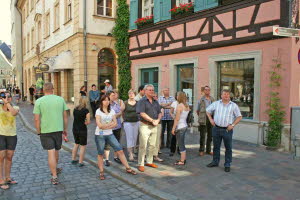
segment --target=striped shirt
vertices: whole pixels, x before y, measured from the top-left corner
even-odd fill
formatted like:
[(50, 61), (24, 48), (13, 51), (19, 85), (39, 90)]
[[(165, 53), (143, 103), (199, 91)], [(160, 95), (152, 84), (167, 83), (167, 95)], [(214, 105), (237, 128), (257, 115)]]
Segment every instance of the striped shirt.
[(236, 118), (242, 116), (239, 108), (238, 105), (231, 101), (227, 104), (222, 103), (222, 99), (211, 104), (206, 110), (207, 112), (211, 114), (214, 113), (213, 115), (214, 117), (214, 121), (216, 125), (222, 127), (226, 127), (232, 124)]
[[(174, 103), (172, 102), (176, 101), (174, 97), (170, 96), (167, 98), (163, 96), (160, 96), (158, 100), (159, 104), (163, 104)], [(170, 109), (164, 109), (164, 116), (163, 114), (162, 120), (173, 120), (172, 116), (170, 114)]]

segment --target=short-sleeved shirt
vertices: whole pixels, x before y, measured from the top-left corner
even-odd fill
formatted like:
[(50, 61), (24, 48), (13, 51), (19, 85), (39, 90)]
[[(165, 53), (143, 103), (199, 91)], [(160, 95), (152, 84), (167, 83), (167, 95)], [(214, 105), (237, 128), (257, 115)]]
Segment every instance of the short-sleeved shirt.
[(216, 125), (222, 127), (226, 127), (232, 124), (236, 118), (242, 116), (239, 108), (238, 105), (231, 101), (227, 104), (224, 104), (221, 99), (220, 101), (216, 101), (209, 106), (208, 107), (206, 110), (207, 112), (212, 114), (214, 111), (214, 121)]
[[(115, 114), (117, 114), (121, 112), (121, 107), (118, 103), (114, 102), (111, 104), (111, 109), (115, 111)], [(121, 128), (122, 126), (121, 122), (121, 118), (119, 118), (121, 117), (117, 118), (117, 126), (112, 130), (116, 130)]]
[[(108, 124), (113, 121), (113, 117), (114, 117), (116, 113), (115, 112), (112, 108), (110, 111), (111, 112), (107, 114), (103, 112), (99, 109), (97, 109), (96, 114), (96, 116), (100, 116), (101, 120), (101, 124)], [(113, 133), (112, 130), (113, 129), (99, 130), (101, 129), (97, 126), (95, 131), (95, 135), (100, 135), (100, 131), (103, 131), (103, 135), (111, 135)]]
[[(139, 102), (138, 100), (136, 111), (138, 114), (142, 113), (146, 113), (149, 117), (155, 120), (159, 118), (158, 117), (161, 112), (161, 107), (157, 101), (153, 99), (152, 101), (152, 105), (149, 100), (145, 95)], [(141, 121), (147, 121), (145, 120), (144, 120), (141, 116)]]
[(175, 115), (176, 114), (176, 110), (178, 105), (178, 101), (174, 101), (171, 105), (171, 106), (174, 110), (173, 114)]
[(49, 133), (63, 131), (64, 129), (63, 111), (69, 110), (68, 109), (64, 99), (62, 97), (54, 95), (47, 95), (38, 99), (35, 103), (34, 109), (33, 112), (35, 114), (39, 114), (41, 118), (41, 133)]
[(34, 91), (35, 89), (31, 87), (32, 88), (29, 88), (30, 95), (34, 95)]
[(108, 92), (113, 90), (113, 89), (112, 85), (108, 85), (110, 86), (105, 86), (105, 91)]
[[(16, 116), (14, 116), (9, 112), (10, 111), (6, 112), (3, 110), (3, 106), (1, 103), (0, 105), (0, 135), (5, 136), (16, 136)], [(15, 106), (13, 106), (14, 109), (19, 110), (19, 107)]]
[(86, 116), (89, 112), (89, 110), (85, 108), (83, 108), (80, 110), (76, 108), (75, 108), (73, 112), (74, 119), (73, 124), (73, 132), (80, 133), (87, 133), (87, 127), (85, 123), (86, 119)]
[(135, 97), (135, 100), (138, 101), (142, 99), (144, 97), (139, 94), (138, 93)]
[[(175, 98), (171, 96), (170, 95), (167, 99), (165, 96), (160, 96), (158, 100), (159, 102), (159, 104), (163, 104), (172, 103), (175, 101)], [(173, 119), (170, 114), (170, 109), (165, 109), (164, 107), (164, 114), (162, 118), (162, 120), (173, 120)]]

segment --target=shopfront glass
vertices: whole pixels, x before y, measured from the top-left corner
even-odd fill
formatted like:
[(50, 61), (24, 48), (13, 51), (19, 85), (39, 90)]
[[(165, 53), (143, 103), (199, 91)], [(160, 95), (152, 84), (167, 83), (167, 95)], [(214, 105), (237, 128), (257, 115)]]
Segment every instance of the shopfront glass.
[(239, 107), (242, 113), (243, 119), (253, 119), (254, 93), (254, 59), (249, 59), (245, 60), (240, 60), (232, 61), (218, 62), (218, 97), (220, 97), (222, 89), (229, 89), (231, 92), (230, 96), (232, 101), (236, 103)]
[(185, 92), (187, 97), (188, 103), (191, 107), (193, 105), (194, 91), (194, 71), (193, 64), (186, 64), (184, 65), (178, 65), (177, 68), (177, 91), (181, 91)]

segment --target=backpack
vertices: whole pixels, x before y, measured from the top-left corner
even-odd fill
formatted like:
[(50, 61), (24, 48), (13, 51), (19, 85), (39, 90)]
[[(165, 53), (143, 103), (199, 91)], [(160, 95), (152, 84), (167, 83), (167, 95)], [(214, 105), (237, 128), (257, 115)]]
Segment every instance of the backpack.
[(190, 110), (186, 119), (186, 121), (188, 125), (193, 123), (194, 121), (193, 111), (191, 109), (191, 112)]

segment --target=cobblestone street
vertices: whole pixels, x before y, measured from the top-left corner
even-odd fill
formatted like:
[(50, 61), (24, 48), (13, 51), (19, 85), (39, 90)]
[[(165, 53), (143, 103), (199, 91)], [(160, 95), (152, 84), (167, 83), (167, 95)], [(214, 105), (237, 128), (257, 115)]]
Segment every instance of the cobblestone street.
[(86, 166), (81, 168), (70, 163), (70, 153), (63, 150), (60, 151), (60, 162), (59, 167), (63, 167), (63, 171), (59, 178), (61, 184), (54, 186), (50, 184), (50, 174), (47, 163), (47, 153), (42, 149), (38, 135), (28, 132), (18, 117), (17, 121), (18, 143), (11, 173), (13, 178), (18, 181), (18, 185), (13, 185), (8, 191), (0, 190), (0, 200), (11, 200), (28, 199), (32, 200), (51, 199), (61, 200), (66, 199), (99, 199), (104, 200), (108, 199), (115, 200), (120, 199), (124, 200), (129, 199), (154, 199), (117, 179), (106, 174), (107, 179), (101, 182), (98, 178), (98, 169), (91, 165), (86, 163)]

